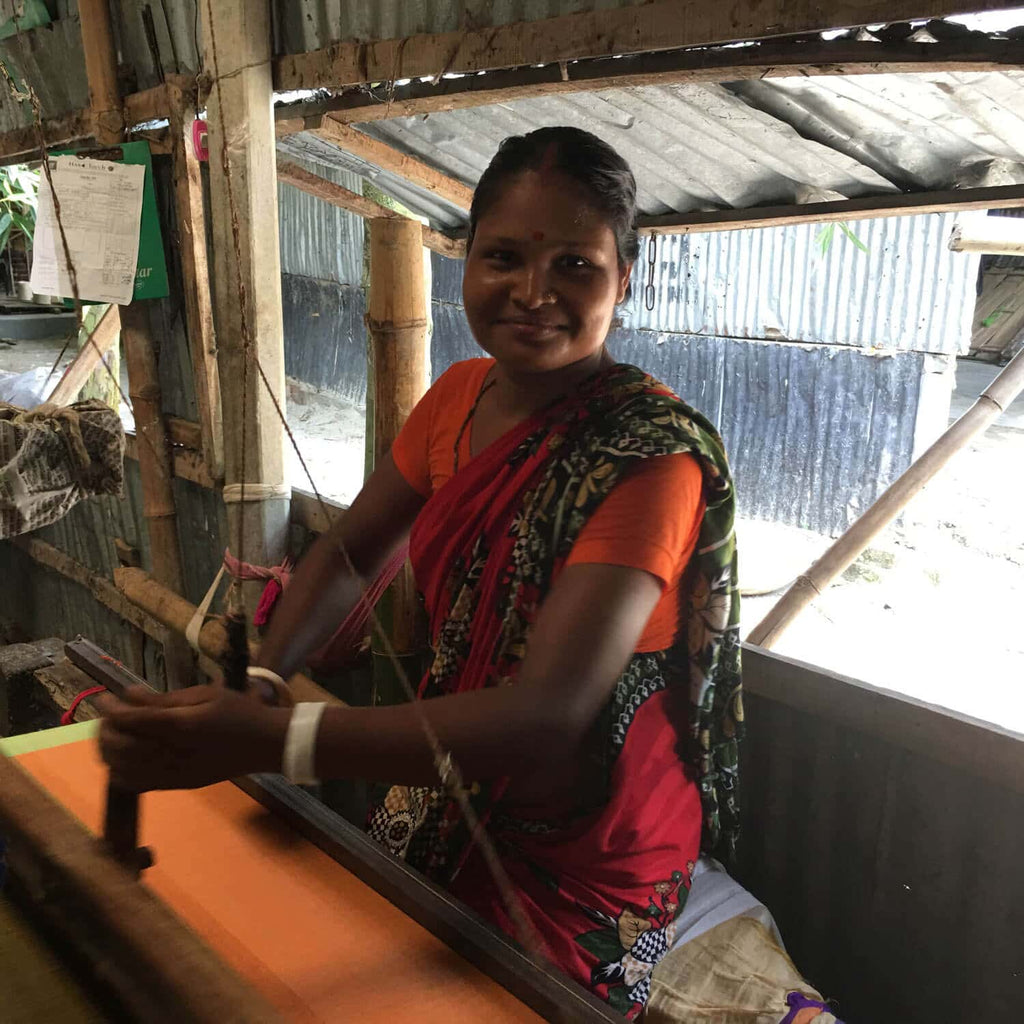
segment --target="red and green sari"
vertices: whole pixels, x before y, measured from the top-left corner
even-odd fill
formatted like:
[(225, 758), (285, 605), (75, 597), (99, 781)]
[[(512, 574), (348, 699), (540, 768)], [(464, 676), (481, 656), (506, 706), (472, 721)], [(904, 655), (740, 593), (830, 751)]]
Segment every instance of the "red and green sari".
[[(738, 831), (737, 745), (742, 727), (733, 488), (720, 438), (710, 424), (663, 385), (631, 366), (617, 365), (591, 376), (578, 390), (501, 437), (465, 466), (427, 502), (413, 528), (410, 553), (429, 616), (434, 661), (420, 687), (420, 698), (514, 683), (531, 623), (587, 520), (615, 485), (644, 459), (685, 452), (696, 456), (703, 470), (706, 511), (681, 593), (680, 626), (673, 648), (634, 655), (616, 683), (587, 748), (587, 790), (571, 813), (525, 815), (505, 795), (507, 779), (472, 786), (471, 800), (506, 868), (521, 907), (544, 938), (553, 961), (628, 1017), (639, 1016), (648, 996), (652, 968), (671, 946), (700, 848), (729, 857)], [(398, 785), (371, 810), (370, 834), (512, 934), (510, 917), (449, 792)]]

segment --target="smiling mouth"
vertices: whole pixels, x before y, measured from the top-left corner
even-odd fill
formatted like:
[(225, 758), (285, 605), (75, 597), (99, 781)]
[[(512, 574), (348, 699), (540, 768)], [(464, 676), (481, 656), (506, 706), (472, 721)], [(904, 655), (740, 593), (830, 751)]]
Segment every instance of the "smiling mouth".
[(497, 324), (510, 326), (521, 329), (536, 331), (543, 331), (564, 329), (568, 326), (562, 323), (536, 320), (506, 318), (497, 320)]

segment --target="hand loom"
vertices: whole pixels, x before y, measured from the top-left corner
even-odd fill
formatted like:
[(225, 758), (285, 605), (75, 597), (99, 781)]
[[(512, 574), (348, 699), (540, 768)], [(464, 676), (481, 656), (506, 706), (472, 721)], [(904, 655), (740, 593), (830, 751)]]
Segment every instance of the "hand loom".
[[(104, 822), (103, 793), (106, 776), (92, 740), (50, 747), (10, 760), (0, 756), (0, 830), (8, 841), (8, 871), (37, 916), (70, 945), (129, 1019), (150, 1022), (233, 1022), (379, 1020), (525, 1022), (540, 1018), (560, 1022), (616, 1021), (622, 1018), (565, 975), (538, 960), (303, 790), (274, 775), (253, 776), (197, 790), (148, 793), (137, 818), (138, 796), (107, 794), (105, 842), (88, 835)], [(68, 658), (115, 694), (137, 679), (88, 640), (67, 644)], [(155, 862), (140, 881), (136, 820)]]

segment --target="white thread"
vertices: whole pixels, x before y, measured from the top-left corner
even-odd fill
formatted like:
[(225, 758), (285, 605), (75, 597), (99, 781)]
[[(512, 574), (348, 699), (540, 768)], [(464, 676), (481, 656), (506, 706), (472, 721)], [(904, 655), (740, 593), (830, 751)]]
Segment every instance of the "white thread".
[(321, 719), (326, 706), (326, 702), (302, 702), (296, 704), (292, 712), (286, 734), (282, 760), (282, 774), (290, 781), (299, 785), (314, 785), (318, 780), (315, 771), (315, 754), (317, 737)]
[(200, 651), (200, 633), (210, 606), (225, 572), (225, 566), (222, 564), (205, 596), (197, 607), (185, 631), (185, 636), (192, 649), (198, 652)]
[(274, 671), (264, 667), (250, 665), (247, 669), (247, 675), (269, 681), (276, 687), (286, 687), (286, 683), (283, 677)]
[(291, 493), (291, 486), (286, 483), (275, 484), (261, 483), (247, 483), (243, 485), (239, 483), (224, 485), (222, 496), (224, 503), (234, 503), (265, 500), (277, 497), (288, 497)]

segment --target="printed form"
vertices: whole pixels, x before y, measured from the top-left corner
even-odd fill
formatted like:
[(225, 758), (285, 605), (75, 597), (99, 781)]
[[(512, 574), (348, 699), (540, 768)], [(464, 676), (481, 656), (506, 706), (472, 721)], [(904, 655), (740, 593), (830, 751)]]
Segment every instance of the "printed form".
[[(54, 189), (60, 205), (60, 217), (77, 277), (79, 296), (82, 300), (126, 304), (132, 301), (137, 262), (145, 169), (143, 165), (77, 158), (69, 155), (49, 159)], [(71, 298), (73, 292), (50, 190), (44, 175), (41, 179), (30, 282), (33, 292)]]

